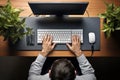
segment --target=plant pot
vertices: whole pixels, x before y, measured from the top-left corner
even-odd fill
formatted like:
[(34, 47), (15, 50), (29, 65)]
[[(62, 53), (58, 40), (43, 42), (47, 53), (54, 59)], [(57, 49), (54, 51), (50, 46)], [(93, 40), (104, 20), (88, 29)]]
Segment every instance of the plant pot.
[(116, 39), (119, 40), (120, 40), (120, 30), (115, 30), (115, 31), (111, 33), (111, 37)]
[(15, 44), (18, 44), (20, 41), (20, 39), (18, 40), (14, 43), (13, 43), (12, 39), (9, 38), (8, 41), (8, 45), (9, 55), (12, 56), (16, 55), (16, 50), (18, 46)]
[[(110, 37), (112, 38), (119, 39), (120, 41), (120, 30), (114, 30), (116, 31), (112, 32)], [(104, 32), (105, 38), (107, 38), (107, 36), (106, 32)]]

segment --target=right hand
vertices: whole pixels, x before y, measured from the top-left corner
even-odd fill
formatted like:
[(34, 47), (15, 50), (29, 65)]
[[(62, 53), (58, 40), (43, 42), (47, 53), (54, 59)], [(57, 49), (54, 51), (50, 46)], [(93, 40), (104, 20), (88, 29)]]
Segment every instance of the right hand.
[(72, 45), (68, 44), (69, 43), (66, 44), (71, 51), (74, 52), (75, 56), (79, 56), (83, 53), (82, 52), (80, 48), (80, 43), (81, 45), (79, 37), (77, 35), (73, 35), (72, 38)]

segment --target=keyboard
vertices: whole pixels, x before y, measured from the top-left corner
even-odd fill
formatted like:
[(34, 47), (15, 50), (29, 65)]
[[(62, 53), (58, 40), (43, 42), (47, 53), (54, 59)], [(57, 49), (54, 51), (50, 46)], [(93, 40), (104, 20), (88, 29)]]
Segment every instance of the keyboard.
[(71, 43), (71, 39), (72, 35), (78, 35), (81, 41), (82, 44), (83, 42), (83, 29), (37, 29), (37, 41), (38, 45), (40, 43), (42, 43), (43, 37), (48, 34), (52, 36), (53, 38), (53, 42), (56, 43)]

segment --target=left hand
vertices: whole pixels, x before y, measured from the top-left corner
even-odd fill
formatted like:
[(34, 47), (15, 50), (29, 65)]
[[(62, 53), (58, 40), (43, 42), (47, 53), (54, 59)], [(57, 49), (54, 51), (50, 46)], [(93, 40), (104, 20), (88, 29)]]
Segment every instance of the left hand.
[(48, 35), (47, 35), (45, 36), (44, 36), (42, 44), (42, 49), (41, 53), (43, 56), (47, 56), (50, 51), (52, 51), (56, 44), (57, 43), (53, 43), (52, 45), (52, 36)]

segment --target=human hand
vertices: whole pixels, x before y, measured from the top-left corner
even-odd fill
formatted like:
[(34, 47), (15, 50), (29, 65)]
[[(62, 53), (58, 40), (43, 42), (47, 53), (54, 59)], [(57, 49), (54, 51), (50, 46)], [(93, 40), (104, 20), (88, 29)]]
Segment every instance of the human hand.
[(47, 56), (50, 51), (52, 51), (55, 46), (56, 43), (53, 43), (52, 45), (52, 36), (48, 35), (47, 35), (45, 36), (44, 36), (42, 44), (42, 49), (41, 53), (43, 56)]
[(66, 44), (71, 51), (75, 53), (74, 54), (77, 56), (80, 56), (82, 54), (80, 48), (80, 43), (81, 45), (79, 37), (77, 35), (73, 35), (72, 38), (72, 45), (68, 44), (69, 43)]

